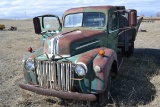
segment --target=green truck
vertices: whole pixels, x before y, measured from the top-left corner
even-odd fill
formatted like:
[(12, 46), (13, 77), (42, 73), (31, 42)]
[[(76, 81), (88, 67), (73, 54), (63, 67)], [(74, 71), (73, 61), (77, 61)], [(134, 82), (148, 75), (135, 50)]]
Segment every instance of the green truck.
[(29, 53), (23, 58), (23, 68), (24, 76), (26, 83), (19, 83), (18, 85), (23, 89), (34, 92), (38, 94), (57, 97), (59, 98), (89, 101), (107, 102), (110, 98), (110, 92), (112, 79), (114, 79), (118, 73), (119, 68), (123, 57), (129, 57), (133, 55), (134, 49), (134, 43), (138, 29), (142, 20), (142, 18), (137, 19), (137, 11), (133, 9), (125, 9), (125, 6), (91, 6), (87, 7), (72, 8), (67, 10), (63, 15), (62, 19), (59, 19), (58, 16), (49, 14), (40, 16), (33, 18), (35, 33), (42, 35), (43, 46), (37, 50), (28, 49)]

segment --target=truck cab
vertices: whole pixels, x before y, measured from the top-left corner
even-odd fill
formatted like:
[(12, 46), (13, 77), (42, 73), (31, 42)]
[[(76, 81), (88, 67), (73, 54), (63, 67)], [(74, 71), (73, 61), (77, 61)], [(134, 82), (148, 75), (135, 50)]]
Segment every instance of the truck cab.
[(58, 18), (58, 16), (49, 14), (35, 17), (33, 20), (36, 35), (41, 33), (43, 45), (39, 50), (31, 51), (23, 58), (23, 63), (24, 77), (27, 83), (19, 83), (19, 86), (24, 89), (44, 95), (53, 96), (61, 98), (79, 100), (94, 101), (96, 100), (100, 102), (107, 101), (109, 100), (109, 96), (111, 84), (112, 79), (117, 75), (119, 66), (121, 63), (123, 56), (130, 56), (133, 54), (134, 46), (134, 42), (139, 26), (141, 22), (142, 18), (137, 22), (137, 11), (133, 9), (127, 11), (124, 6), (92, 6), (88, 7), (73, 8), (66, 11), (61, 19)]

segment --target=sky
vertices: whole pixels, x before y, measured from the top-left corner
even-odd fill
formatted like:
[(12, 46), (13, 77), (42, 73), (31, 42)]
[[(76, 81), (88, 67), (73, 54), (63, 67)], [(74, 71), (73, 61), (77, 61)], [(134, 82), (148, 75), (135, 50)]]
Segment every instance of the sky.
[(107, 5), (111, 5), (115, 6), (119, 5), (123, 5), (127, 8), (125, 9), (135, 9), (138, 11), (138, 15), (140, 16), (143, 15), (151, 17), (149, 16), (155, 16), (156, 14), (156, 13), (160, 12), (160, 1), (158, 0), (1, 0), (0, 5), (0, 19), (22, 19), (33, 18), (33, 17), (45, 14), (54, 14), (59, 16), (62, 17), (62, 16), (65, 11), (66, 10), (70, 8), (81, 7), (88, 6)]

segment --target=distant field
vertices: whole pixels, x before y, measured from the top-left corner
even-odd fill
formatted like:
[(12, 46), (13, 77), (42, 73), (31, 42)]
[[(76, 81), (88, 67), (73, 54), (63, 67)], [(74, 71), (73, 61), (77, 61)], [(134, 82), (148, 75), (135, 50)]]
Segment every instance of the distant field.
[[(128, 59), (124, 58), (120, 69), (117, 78), (114, 80), (113, 85), (114, 88), (112, 89), (111, 94), (113, 101), (113, 105), (126, 106), (132, 106), (159, 107), (160, 103), (160, 21), (156, 21), (152, 23), (143, 22), (140, 27), (140, 30), (147, 30), (144, 32), (138, 32), (137, 37), (135, 43), (135, 51), (134, 56)], [(0, 20), (0, 24), (4, 24), (6, 27), (6, 29), (0, 32), (0, 91), (0, 107), (11, 107), (9, 106), (16, 107), (50, 107), (73, 106), (77, 106), (77, 107), (81, 106), (85, 107), (90, 105), (86, 102), (79, 102), (71, 100), (61, 100), (57, 98), (38, 95), (31, 92), (25, 91), (19, 88), (16, 84), (16, 82), (23, 81), (22, 63), (21, 61), (23, 57), (27, 52), (27, 48), (31, 46), (33, 49), (37, 49), (42, 45), (41, 40), (41, 35), (35, 35), (33, 27), (32, 20)], [(16, 31), (10, 31), (6, 30), (11, 27), (9, 26), (15, 26), (19, 29)]]

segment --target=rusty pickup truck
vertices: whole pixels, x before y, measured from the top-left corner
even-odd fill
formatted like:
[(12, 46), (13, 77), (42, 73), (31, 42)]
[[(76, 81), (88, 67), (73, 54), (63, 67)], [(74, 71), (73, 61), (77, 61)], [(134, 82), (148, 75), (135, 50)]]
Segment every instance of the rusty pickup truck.
[(33, 18), (35, 33), (42, 35), (43, 46), (36, 50), (32, 50), (31, 46), (28, 50), (29, 52), (23, 59), (23, 68), (25, 83), (19, 83), (18, 85), (23, 89), (34, 92), (38, 94), (57, 97), (59, 98), (68, 99), (91, 101), (105, 102), (109, 100), (110, 96), (110, 92), (112, 80), (116, 77), (119, 68), (123, 57), (129, 57), (133, 55), (134, 49), (134, 43), (142, 18), (137, 19), (137, 11), (133, 9), (125, 9), (125, 6), (91, 6), (85, 7), (73, 8), (66, 10), (61, 20), (57, 15), (48, 14), (44, 15)]

